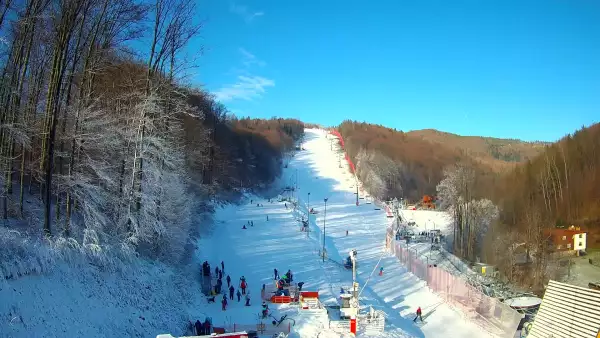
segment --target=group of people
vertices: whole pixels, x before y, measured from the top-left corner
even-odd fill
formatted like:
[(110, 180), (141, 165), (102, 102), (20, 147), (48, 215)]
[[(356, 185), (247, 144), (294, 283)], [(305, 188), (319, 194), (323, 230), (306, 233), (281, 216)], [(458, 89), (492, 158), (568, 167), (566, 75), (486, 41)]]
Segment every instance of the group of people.
[(212, 325), (210, 319), (207, 317), (204, 322), (200, 322), (199, 320), (196, 321), (194, 325), (196, 333), (196, 335), (200, 336), (203, 335), (210, 335), (211, 333), (211, 329)]
[[(248, 285), (244, 276), (240, 277), (240, 282), (238, 286), (237, 292), (232, 283), (232, 278), (228, 275), (226, 275), (225, 280), (227, 284), (227, 288), (225, 292), (223, 292), (223, 297), (221, 301), (223, 311), (226, 310), (228, 303), (228, 299), (233, 301), (237, 295), (237, 301), (240, 302), (243, 295), (245, 299), (245, 306), (250, 306), (250, 290), (247, 291)], [(223, 286), (224, 262), (222, 261), (220, 265), (221, 269), (218, 265), (215, 269), (215, 276), (217, 280), (211, 292), (211, 297), (209, 298), (209, 302), (214, 301), (214, 297), (222, 292)], [(203, 274), (210, 276), (210, 264), (206, 261), (202, 265)]]
[(254, 227), (252, 226), (254, 225), (253, 221), (247, 221), (247, 223), (243, 225), (242, 229), (247, 229), (246, 225)]

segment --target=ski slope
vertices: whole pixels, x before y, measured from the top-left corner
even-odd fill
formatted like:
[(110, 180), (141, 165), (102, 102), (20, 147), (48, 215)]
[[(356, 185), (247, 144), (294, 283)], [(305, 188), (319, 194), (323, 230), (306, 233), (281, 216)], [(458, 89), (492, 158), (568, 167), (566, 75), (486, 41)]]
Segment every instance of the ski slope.
[[(272, 283), (274, 267), (283, 275), (289, 268), (294, 273), (294, 282), (305, 281), (303, 290), (320, 292), (321, 301), (327, 305), (335, 304), (341, 287), (351, 285), (353, 275), (338, 264), (352, 248), (358, 251), (357, 279), (363, 289), (360, 296), (361, 307), (370, 305), (387, 314), (385, 333), (380, 337), (487, 337), (488, 333), (466, 319), (429, 290), (422, 281), (406, 271), (394, 257), (384, 252), (385, 232), (390, 221), (382, 210), (375, 210), (374, 204), (356, 203), (354, 178), (345, 167), (340, 168), (338, 158), (323, 130), (307, 129), (302, 151), (297, 152), (280, 180), (282, 187), (297, 179), (299, 207), (295, 210), (274, 198), (270, 202), (250, 197), (243, 205), (229, 205), (217, 210), (212, 236), (201, 239), (198, 244), (197, 261), (210, 261), (212, 269), (223, 260), (225, 264), (225, 275), (230, 275), (237, 290), (240, 276), (245, 276), (251, 292), (252, 306), (246, 307), (234, 300), (224, 312), (219, 301), (208, 304), (204, 301), (189, 311), (193, 320), (211, 316), (215, 326), (230, 324), (255, 324), (260, 310), (260, 292), (262, 284)], [(291, 337), (341, 337), (328, 328), (328, 319), (300, 313), (292, 306), (271, 304), (270, 308), (276, 318), (286, 313), (296, 320)], [(300, 231), (300, 216), (306, 215), (309, 205), (319, 212), (310, 217), (310, 233)], [(425, 324), (413, 324), (414, 314), (418, 306), (422, 307)], [(318, 256), (324, 239), (329, 260), (324, 261)], [(384, 268), (383, 276), (377, 275), (380, 267)], [(255, 225), (241, 228), (249, 221)], [(414, 217), (421, 217), (418, 211), (413, 211)], [(324, 198), (328, 198), (326, 210)]]

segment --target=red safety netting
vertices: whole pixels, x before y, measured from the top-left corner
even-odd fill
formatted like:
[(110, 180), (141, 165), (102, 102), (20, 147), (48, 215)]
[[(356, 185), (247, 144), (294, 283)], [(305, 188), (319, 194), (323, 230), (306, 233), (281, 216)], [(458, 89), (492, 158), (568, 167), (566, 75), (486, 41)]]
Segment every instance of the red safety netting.
[(354, 164), (345, 150), (345, 144), (343, 138), (340, 133), (337, 130), (333, 129), (330, 132), (331, 134), (336, 136), (338, 139), (342, 150), (344, 150), (345, 158), (347, 162), (352, 173), (356, 175), (356, 168)]

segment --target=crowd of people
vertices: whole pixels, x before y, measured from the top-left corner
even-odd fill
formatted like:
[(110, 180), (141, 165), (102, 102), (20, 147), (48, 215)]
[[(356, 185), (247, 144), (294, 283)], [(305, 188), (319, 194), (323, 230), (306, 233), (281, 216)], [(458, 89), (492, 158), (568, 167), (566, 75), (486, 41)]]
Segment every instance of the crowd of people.
[[(215, 302), (215, 297), (221, 294), (223, 295), (221, 300), (222, 310), (226, 311), (229, 301), (234, 301), (237, 297), (237, 303), (241, 302), (243, 295), (245, 302), (245, 306), (250, 306), (250, 292), (248, 289), (248, 284), (244, 276), (240, 276), (237, 292), (232, 282), (231, 276), (227, 274), (224, 279), (228, 286), (224, 289), (223, 280), (225, 266), (223, 260), (219, 266), (215, 267), (214, 274), (216, 281), (211, 290), (210, 295), (207, 299), (209, 303)], [(202, 266), (202, 271), (205, 276), (210, 276), (210, 265), (206, 260)]]

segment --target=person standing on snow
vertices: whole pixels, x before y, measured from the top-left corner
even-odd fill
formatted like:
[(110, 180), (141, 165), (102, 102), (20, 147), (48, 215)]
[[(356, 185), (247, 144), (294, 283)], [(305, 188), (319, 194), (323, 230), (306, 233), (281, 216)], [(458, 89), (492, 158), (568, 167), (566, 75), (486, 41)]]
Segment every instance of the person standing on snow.
[(219, 270), (219, 274), (218, 278), (221, 279), (222, 279), (222, 277), (223, 271), (221, 270)]
[(224, 263), (222, 260), (221, 265), (221, 270), (224, 271)]
[(247, 229), (245, 223), (242, 228), (243, 229)]
[(222, 300), (222, 310), (225, 311), (227, 306), (227, 298), (225, 294)]
[(249, 293), (245, 295), (245, 306), (250, 306), (250, 297)]
[(274, 280), (277, 280), (279, 278), (278, 271), (277, 269), (274, 269)]
[(413, 321), (413, 322), (417, 322), (416, 321), (418, 317), (423, 323), (422, 315), (422, 311), (420, 307), (421, 306), (419, 306), (416, 312), (416, 316)]
[(383, 271), (384, 271), (383, 267), (380, 267), (379, 276), (383, 276)]
[(304, 284), (304, 282), (300, 282), (296, 285), (298, 286), (298, 291), (302, 291), (302, 288)]
[(237, 296), (238, 302), (240, 302), (241, 298), (241, 293), (239, 289), (238, 289), (236, 294)]
[(247, 284), (245, 280), (245, 279), (241, 281), (240, 285), (241, 291), (242, 289), (242, 294), (246, 294), (246, 290)]
[(228, 274), (226, 278), (226, 279), (228, 287), (230, 286), (231, 280), (230, 276)]
[(201, 336), (199, 335), (204, 335), (204, 329), (202, 323), (198, 320), (197, 320), (194, 325), (195, 326), (196, 334), (196, 335)]
[(234, 298), (234, 292), (235, 290), (233, 286), (230, 286), (229, 291), (230, 295), (230, 299), (233, 300)]

